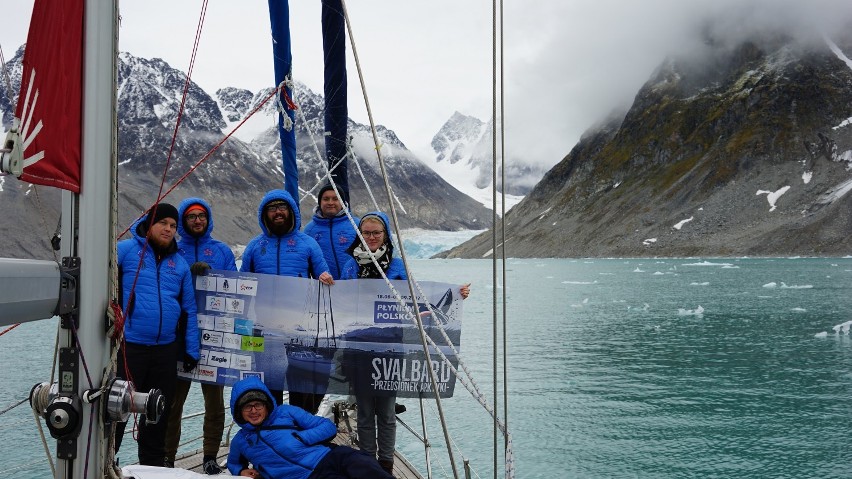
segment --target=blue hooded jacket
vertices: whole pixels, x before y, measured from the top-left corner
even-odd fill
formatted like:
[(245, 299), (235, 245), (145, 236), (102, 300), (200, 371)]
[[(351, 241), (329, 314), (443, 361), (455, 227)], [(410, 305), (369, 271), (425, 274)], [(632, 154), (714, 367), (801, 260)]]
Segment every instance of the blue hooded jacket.
[[(393, 257), (385, 273), (389, 280), (406, 280), (407, 276), (404, 265), (403, 260)], [(385, 244), (392, 244), (392, 233), (389, 227), (389, 220), (385, 213), (378, 211), (373, 211), (364, 215), (359, 222), (359, 230), (365, 218), (376, 217), (383, 222), (386, 235)], [(341, 273), (341, 279), (358, 279), (359, 266), (354, 257), (350, 256)], [(355, 242), (361, 242), (356, 236)]]
[[(180, 219), (177, 228), (180, 239), (177, 244), (181, 255), (189, 265), (201, 261), (206, 263), (213, 269), (233, 271), (237, 271), (234, 255), (229, 246), (222, 242), (211, 237), (214, 225), (211, 209), (207, 202), (200, 198), (190, 197), (181, 202), (178, 209)], [(208, 221), (207, 229), (201, 236), (195, 237), (185, 230), (184, 218), (186, 209), (195, 204), (199, 204), (206, 210)]]
[[(356, 233), (344, 210), (332, 218), (323, 217), (319, 205), (317, 207), (312, 220), (305, 227), (303, 232), (316, 240), (320, 247), (328, 265), (330, 273), (334, 279), (340, 279), (342, 269), (350, 258), (347, 249), (357, 237)], [(355, 223), (359, 222), (358, 218), (354, 218)]]
[(232, 440), (228, 456), (227, 467), (231, 474), (237, 475), (251, 463), (264, 478), (306, 479), (310, 476), (317, 465), (330, 451), (328, 447), (320, 444), (336, 436), (337, 428), (329, 419), (313, 415), (300, 408), (286, 404), (275, 407), (260, 425), (254, 426), (243, 419), (241, 410), (237, 405), (241, 396), (251, 390), (259, 390), (268, 397), (268, 404), (275, 404), (275, 400), (265, 385), (257, 377), (249, 377), (234, 384), (230, 401), (232, 416), (241, 429)]
[[(192, 279), (188, 264), (178, 253), (177, 244), (173, 241), (168, 251), (159, 258), (146, 240), (148, 214), (134, 223), (131, 228), (133, 238), (121, 241), (117, 244), (117, 261), (119, 269), (120, 289), (125, 316), (124, 333), (126, 342), (148, 346), (175, 343), (178, 321), (183, 311), (187, 314), (187, 326), (185, 336), (188, 354), (195, 359), (199, 359), (199, 335), (197, 327), (196, 308)], [(134, 284), (136, 279), (134, 303), (129, 305), (130, 292)], [(145, 253), (137, 281), (136, 276), (140, 257)]]
[[(301, 224), (300, 211), (294, 199), (285, 190), (272, 190), (265, 195), (258, 207), (258, 220), (262, 233), (251, 240), (244, 251), (242, 257), (241, 272), (246, 272), (309, 278), (317, 278), (324, 272), (328, 272), (329, 268), (323, 256), (321, 248), (313, 238), (299, 231)], [(275, 235), (269, 231), (264, 220), (266, 204), (276, 200), (282, 200), (287, 202), (293, 215), (293, 226), (290, 231), (280, 236)]]

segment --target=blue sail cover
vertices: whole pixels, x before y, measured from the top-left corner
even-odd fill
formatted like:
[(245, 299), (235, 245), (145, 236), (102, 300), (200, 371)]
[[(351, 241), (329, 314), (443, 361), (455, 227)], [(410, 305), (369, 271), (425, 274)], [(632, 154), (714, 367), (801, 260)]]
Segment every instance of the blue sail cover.
[[(322, 23), (324, 58), (324, 86), (325, 108), (324, 116), (325, 128), (325, 149), (328, 166), (332, 171), (332, 177), (345, 203), (349, 204), (348, 170), (346, 154), (348, 112), (347, 107), (347, 92), (345, 20), (341, 0), (322, 0)], [(339, 160), (340, 164), (335, 167)]]
[[(285, 78), (289, 80), (292, 72), (292, 65), (291, 42), (289, 24), (289, 9), (288, 0), (268, 0), (273, 43), (273, 52), (275, 83), (277, 87)], [(284, 119), (284, 115), (279, 114), (279, 134), (281, 142), (283, 170), (285, 175), (284, 188), (294, 199), (300, 198), (298, 186), (298, 171), (296, 163), (296, 143), (295, 134), (294, 111), (288, 104), (287, 97), (292, 98), (291, 87), (287, 86), (279, 94), (280, 104), (284, 106), (289, 121)]]

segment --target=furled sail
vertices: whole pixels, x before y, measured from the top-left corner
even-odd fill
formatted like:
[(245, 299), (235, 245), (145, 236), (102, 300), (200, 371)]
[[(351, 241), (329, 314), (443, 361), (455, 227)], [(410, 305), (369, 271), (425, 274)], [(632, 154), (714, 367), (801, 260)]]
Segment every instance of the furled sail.
[(80, 186), (83, 22), (84, 0), (65, 0), (61, 2), (35, 0), (23, 63), (23, 73), (13, 127), (19, 136), (16, 147), (21, 153), (22, 180), (37, 184), (56, 187), (79, 193)]
[(284, 182), (284, 188), (294, 199), (300, 198), (298, 186), (298, 171), (296, 163), (296, 146), (294, 116), (295, 106), (292, 101), (292, 65), (291, 42), (289, 24), (289, 5), (288, 0), (268, 0), (273, 43), (273, 51), (274, 73), (276, 85), (280, 86), (284, 81), (284, 87), (279, 93), (278, 98), (279, 112), (278, 116), (279, 134), (281, 144), (283, 169), (285, 177)]
[(345, 21), (341, 0), (322, 0), (322, 21), (324, 60), (325, 132), (325, 149), (328, 166), (332, 173), (332, 177), (345, 203), (349, 204), (349, 193), (346, 149), (347, 151), (347, 123), (348, 119), (347, 100)]

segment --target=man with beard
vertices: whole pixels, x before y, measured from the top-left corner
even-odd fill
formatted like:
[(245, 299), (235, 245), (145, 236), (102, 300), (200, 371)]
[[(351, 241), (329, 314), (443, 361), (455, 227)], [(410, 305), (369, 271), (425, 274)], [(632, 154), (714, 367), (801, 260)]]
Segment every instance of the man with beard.
[[(322, 284), (333, 285), (334, 281), (323, 255), (320, 247), (314, 239), (300, 231), (301, 219), (298, 204), (287, 191), (277, 189), (268, 192), (261, 201), (258, 208), (258, 220), (262, 233), (251, 240), (244, 251), (240, 271), (245, 272), (318, 279)], [(324, 395), (290, 391), (288, 403), (302, 408), (315, 414)], [(283, 403), (283, 390), (270, 390), (279, 405)]]
[[(312, 221), (305, 226), (304, 233), (315, 239), (320, 246), (329, 268), (330, 273), (334, 279), (339, 279), (343, 267), (350, 258), (347, 249), (356, 237), (355, 230), (343, 209), (343, 204), (331, 184), (327, 184), (321, 188), (317, 197), (318, 203)], [(352, 219), (357, 225), (358, 217)]]
[[(214, 225), (210, 205), (202, 198), (187, 198), (180, 203), (178, 210), (181, 221), (178, 225), (180, 236), (178, 243), (179, 253), (190, 266), (193, 277), (206, 274), (209, 269), (237, 271), (234, 255), (228, 245), (211, 237)], [(207, 475), (220, 474), (223, 470), (216, 461), (224, 428), (225, 416), (223, 392), (224, 385), (202, 383), (201, 388), (204, 399), (203, 452), (202, 468)], [(181, 435), (181, 419), (185, 402), (192, 383), (189, 379), (178, 378), (166, 435), (166, 457), (168, 466), (173, 466)], [(182, 359), (182, 350), (177, 356)]]
[[(179, 318), (186, 314), (187, 326), (183, 333), (186, 349), (183, 357), (184, 371), (191, 371), (197, 365), (199, 357), (199, 340), (193, 284), (189, 266), (179, 254), (174, 237), (179, 216), (176, 208), (172, 204), (160, 203), (131, 227), (133, 238), (122, 241), (117, 245), (117, 261), (119, 269), (119, 284), (124, 312), (124, 338), (118, 357), (117, 377), (132, 381), (138, 391), (161, 390), (166, 407), (158, 424), (148, 424), (143, 416), (139, 423), (138, 444), (139, 464), (163, 467), (165, 460), (164, 440), (170, 403), (174, 396), (177, 375), (175, 359), (178, 345), (177, 334)], [(116, 429), (116, 452), (120, 446), (126, 423), (118, 423)]]

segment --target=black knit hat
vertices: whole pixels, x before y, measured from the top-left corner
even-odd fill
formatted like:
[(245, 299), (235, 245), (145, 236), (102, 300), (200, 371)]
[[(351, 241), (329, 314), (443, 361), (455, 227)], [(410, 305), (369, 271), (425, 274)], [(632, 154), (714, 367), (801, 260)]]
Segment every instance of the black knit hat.
[(150, 224), (154, 224), (166, 218), (170, 218), (174, 219), (177, 224), (179, 221), (179, 216), (177, 208), (170, 204), (161, 202), (154, 207), (152, 211), (156, 210), (153, 217), (153, 221), (150, 221), (150, 215), (148, 221), (145, 221)]
[(243, 407), (247, 404), (253, 401), (262, 401), (270, 412), (273, 408), (269, 396), (262, 391), (257, 389), (250, 389), (241, 395), (236, 402), (237, 409), (241, 412)]
[[(330, 191), (334, 191), (334, 189), (332, 185), (327, 183), (320, 189), (318, 194), (317, 195), (317, 201), (321, 200), (322, 197), (325, 192)], [(337, 194), (335, 191), (335, 195)]]

